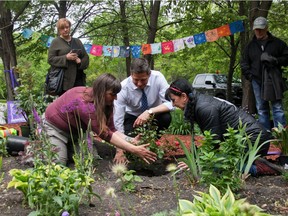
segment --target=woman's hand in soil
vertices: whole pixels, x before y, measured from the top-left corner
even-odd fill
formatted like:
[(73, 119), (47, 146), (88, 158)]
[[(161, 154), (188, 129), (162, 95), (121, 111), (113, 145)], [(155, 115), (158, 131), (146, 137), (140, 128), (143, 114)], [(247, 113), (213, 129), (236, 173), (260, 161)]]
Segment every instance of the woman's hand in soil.
[(188, 165), (186, 163), (181, 161), (181, 162), (178, 163), (177, 168), (178, 169), (185, 170), (183, 169), (188, 169)]
[(119, 164), (128, 164), (129, 161), (127, 159), (125, 155), (123, 150), (119, 149), (117, 149), (115, 156), (113, 160), (114, 163)]
[(151, 144), (143, 144), (145, 145), (135, 146), (136, 150), (134, 151), (134, 155), (135, 154), (141, 158), (147, 163), (150, 164), (150, 162), (152, 162), (156, 161), (157, 157), (157, 155), (153, 152), (152, 152), (145, 148), (147, 147)]

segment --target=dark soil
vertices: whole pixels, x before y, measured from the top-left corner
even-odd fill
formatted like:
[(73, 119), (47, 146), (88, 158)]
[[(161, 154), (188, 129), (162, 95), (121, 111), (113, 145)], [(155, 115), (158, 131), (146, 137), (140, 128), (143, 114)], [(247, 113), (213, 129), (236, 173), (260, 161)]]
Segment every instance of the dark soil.
[[(116, 183), (116, 177), (111, 171), (112, 159), (114, 155), (114, 150), (110, 147), (102, 145), (98, 149), (99, 155), (103, 158), (96, 167), (96, 171), (94, 175), (96, 181), (93, 186), (94, 192), (98, 194), (102, 197), (102, 202), (96, 197), (94, 197), (90, 206), (82, 205), (79, 211), (81, 216), (104, 216), (108, 213), (114, 216), (115, 210), (119, 210), (114, 199), (106, 196), (104, 191), (110, 186), (116, 188), (117, 201), (119, 202), (123, 212), (127, 215), (144, 216), (153, 214), (157, 212), (175, 210), (177, 206), (176, 190), (173, 185), (173, 179), (170, 174), (165, 171), (165, 165), (173, 161), (165, 160), (150, 166), (156, 168), (152, 170), (137, 170), (137, 174), (143, 179), (143, 182), (137, 184), (137, 191), (133, 193), (125, 193), (120, 190), (120, 185)], [(246, 198), (249, 203), (258, 205), (267, 213), (274, 215), (288, 215), (288, 185), (282, 176), (263, 176), (258, 178), (252, 177), (248, 178), (243, 189), (237, 194), (237, 198)], [(28, 167), (20, 164), (20, 156), (11, 156), (3, 158), (3, 166), (2, 171), (5, 173), (4, 178), (0, 185), (0, 215), (27, 216), (32, 211), (23, 202), (23, 197), (20, 191), (12, 189), (7, 190), (7, 185), (11, 178), (8, 173), (10, 169), (17, 168), (24, 169)], [(207, 189), (197, 185), (192, 186), (187, 179), (183, 172), (177, 175), (177, 184), (181, 199), (187, 199), (192, 201), (195, 191), (204, 191)]]

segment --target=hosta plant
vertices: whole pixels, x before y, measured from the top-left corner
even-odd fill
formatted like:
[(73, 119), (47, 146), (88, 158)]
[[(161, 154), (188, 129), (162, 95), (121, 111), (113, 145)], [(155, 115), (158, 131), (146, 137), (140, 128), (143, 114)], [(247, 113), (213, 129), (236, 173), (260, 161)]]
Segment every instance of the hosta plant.
[(179, 215), (184, 216), (202, 215), (205, 216), (215, 215), (224, 216), (243, 216), (241, 215), (250, 216), (269, 216), (269, 214), (264, 213), (262, 209), (258, 206), (249, 204), (245, 199), (236, 200), (232, 192), (229, 187), (223, 197), (219, 190), (214, 186), (210, 184), (209, 193), (199, 192), (197, 193), (201, 196), (195, 195), (193, 202), (188, 200), (180, 199), (179, 202)]
[(14, 187), (22, 192), (30, 208), (35, 209), (33, 214), (38, 215), (60, 215), (60, 211), (66, 210), (74, 215), (78, 215), (78, 208), (80, 203), (82, 202), (86, 195), (93, 194), (95, 195), (92, 190), (92, 184), (94, 181), (91, 177), (84, 175), (76, 170), (72, 170), (60, 165), (52, 164), (50, 165), (43, 165), (36, 168), (38, 169), (33, 168), (24, 170), (16, 169), (12, 169), (9, 173), (14, 178), (8, 183), (8, 188)]

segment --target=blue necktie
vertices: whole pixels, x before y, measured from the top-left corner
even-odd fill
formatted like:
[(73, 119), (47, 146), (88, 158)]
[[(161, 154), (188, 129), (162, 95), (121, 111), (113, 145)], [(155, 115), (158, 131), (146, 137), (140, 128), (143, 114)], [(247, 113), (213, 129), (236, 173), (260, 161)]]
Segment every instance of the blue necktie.
[(146, 94), (145, 93), (143, 88), (142, 90), (141, 105), (141, 111), (143, 112), (147, 110), (148, 108), (148, 103)]

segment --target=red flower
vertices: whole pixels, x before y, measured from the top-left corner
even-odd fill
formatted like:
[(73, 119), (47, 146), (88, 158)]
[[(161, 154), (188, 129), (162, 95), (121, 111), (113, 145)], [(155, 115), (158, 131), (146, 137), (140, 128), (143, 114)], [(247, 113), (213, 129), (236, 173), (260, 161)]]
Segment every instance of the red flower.
[(161, 140), (160, 142), (159, 140), (155, 142), (157, 146), (161, 146)]

